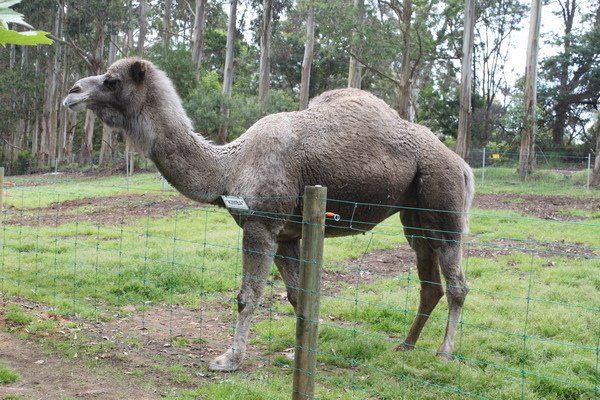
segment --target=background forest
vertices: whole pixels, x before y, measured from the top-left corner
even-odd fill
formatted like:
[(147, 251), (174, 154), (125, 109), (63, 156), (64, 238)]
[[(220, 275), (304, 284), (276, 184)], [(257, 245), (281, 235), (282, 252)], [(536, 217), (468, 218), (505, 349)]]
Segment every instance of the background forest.
[[(60, 105), (61, 98), (78, 78), (101, 73), (117, 58), (136, 55), (148, 58), (165, 70), (174, 82), (197, 132), (220, 143), (235, 139), (264, 114), (304, 108), (307, 100), (329, 89), (351, 86), (366, 89), (387, 101), (403, 117), (428, 126), (452, 148), (458, 131), (460, 79), (465, 0), (334, 0), (330, 1), (284, 0), (218, 0), (116, 1), (26, 0), (14, 7), (37, 29), (50, 32), (55, 44), (42, 46), (7, 46), (0, 49), (0, 159), (12, 174), (46, 170), (123, 166), (124, 154), (130, 151), (120, 132), (104, 127), (91, 112), (75, 114)], [(540, 37), (541, 56), (538, 62), (537, 131), (536, 144), (541, 151), (573, 156), (595, 153), (598, 133), (597, 106), (600, 90), (600, 3), (596, 0), (553, 0), (543, 5), (552, 15), (551, 29)], [(523, 120), (523, 71), (514, 69), (525, 57), (524, 36), (529, 16), (529, 4), (521, 0), (476, 0), (475, 5), (472, 100), (471, 149), (486, 147), (496, 152), (518, 151)]]

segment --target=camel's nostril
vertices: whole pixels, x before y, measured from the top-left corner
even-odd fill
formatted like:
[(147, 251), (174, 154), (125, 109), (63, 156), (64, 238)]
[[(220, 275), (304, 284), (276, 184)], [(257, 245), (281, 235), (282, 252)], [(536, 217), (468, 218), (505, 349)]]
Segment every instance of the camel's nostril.
[(77, 86), (73, 86), (69, 91), (68, 93), (70, 94), (73, 93), (80, 93), (82, 91), (81, 87)]

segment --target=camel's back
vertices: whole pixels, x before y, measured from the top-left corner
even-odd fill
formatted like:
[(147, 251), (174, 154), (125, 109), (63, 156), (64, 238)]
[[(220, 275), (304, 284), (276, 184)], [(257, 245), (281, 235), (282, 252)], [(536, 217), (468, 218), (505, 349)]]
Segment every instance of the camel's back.
[[(307, 185), (322, 185), (328, 188), (329, 208), (341, 215), (352, 215), (355, 220), (377, 223), (398, 210), (397, 205), (414, 206), (415, 194), (420, 177), (441, 174), (451, 180), (464, 181), (457, 155), (449, 150), (426, 127), (403, 120), (386, 103), (367, 92), (354, 89), (342, 89), (325, 93), (312, 101), (305, 111), (274, 114), (261, 119), (230, 146), (237, 149), (237, 161), (231, 172), (237, 182), (230, 192), (252, 194), (258, 196), (300, 196)], [(300, 213), (300, 203), (296, 203), (294, 213)]]
[(313, 169), (335, 171), (339, 175), (347, 175), (342, 179), (351, 180), (366, 176), (371, 180), (382, 180), (394, 187), (406, 187), (413, 178), (416, 170), (434, 164), (454, 163), (456, 159), (455, 154), (451, 151), (426, 127), (403, 120), (384, 101), (365, 91), (354, 89), (341, 89), (328, 92), (314, 99), (307, 110), (290, 115), (292, 129), (297, 133), (293, 134), (297, 139), (297, 152), (301, 155), (303, 163), (311, 164)]
[(312, 145), (322, 142), (330, 145), (334, 143), (342, 148), (350, 149), (367, 143), (375, 152), (384, 149), (395, 152), (415, 154), (419, 147), (429, 147), (440, 141), (426, 128), (399, 118), (397, 113), (382, 100), (368, 92), (356, 89), (339, 89), (326, 92), (312, 100), (307, 110), (293, 114), (293, 118), (297, 121), (297, 127), (301, 132), (302, 139)]
[(363, 186), (365, 180), (384, 181), (394, 187), (406, 187), (413, 178), (418, 164), (424, 165), (430, 160), (444, 160), (452, 157), (452, 153), (426, 127), (403, 120), (383, 101), (368, 92), (356, 89), (340, 89), (327, 92), (313, 99), (306, 110), (269, 115), (256, 123), (243, 135), (230, 145), (247, 154), (237, 159), (243, 163), (239, 167), (249, 172), (274, 174), (290, 172), (294, 177), (300, 177), (299, 187), (312, 184), (332, 184), (336, 186), (348, 186), (348, 182), (359, 182)]

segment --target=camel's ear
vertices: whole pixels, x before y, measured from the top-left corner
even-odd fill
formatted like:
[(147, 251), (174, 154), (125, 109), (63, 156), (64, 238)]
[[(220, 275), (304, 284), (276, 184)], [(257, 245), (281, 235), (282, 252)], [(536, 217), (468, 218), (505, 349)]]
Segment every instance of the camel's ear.
[(132, 79), (135, 83), (139, 83), (142, 82), (145, 76), (146, 72), (146, 66), (144, 62), (142, 61), (136, 61), (131, 65), (130, 70), (130, 74)]

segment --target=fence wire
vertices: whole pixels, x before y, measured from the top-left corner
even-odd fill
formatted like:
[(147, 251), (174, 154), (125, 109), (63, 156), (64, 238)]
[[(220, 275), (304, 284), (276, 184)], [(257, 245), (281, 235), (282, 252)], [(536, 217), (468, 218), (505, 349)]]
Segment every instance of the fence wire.
[[(409, 353), (392, 351), (406, 336), (415, 317), (421, 284), (437, 285), (441, 283), (418, 279), (415, 257), (407, 242), (456, 232), (425, 228), (421, 235), (405, 236), (397, 216), (374, 227), (343, 214), (338, 222), (327, 218), (326, 228), (347, 224), (360, 235), (326, 240), (324, 274), (321, 296), (320, 346), (311, 350), (318, 358), (316, 398), (388, 399), (435, 398), (599, 398), (600, 390), (600, 224), (586, 221), (557, 221), (492, 211), (471, 212), (471, 233), (463, 239), (463, 266), (470, 289), (460, 319), (452, 361), (441, 361), (435, 356), (448, 320), (444, 298), (429, 317), (420, 339)], [(226, 209), (183, 202), (169, 190), (95, 185), (111, 197), (104, 204), (82, 192), (61, 185), (17, 186), (8, 189), (2, 217), (0, 281), (5, 323), (14, 326), (5, 309), (16, 304), (43, 319), (57, 321), (58, 328), (27, 327), (34, 337), (36, 329), (85, 331), (85, 340), (66, 335), (76, 353), (107, 336), (109, 345), (87, 355), (101, 358), (112, 351), (184, 352), (191, 357), (192, 367), (206, 372), (206, 363), (228, 347), (235, 325), (238, 303), (236, 296), (242, 277), (243, 251), (263, 254), (261, 249), (242, 248), (242, 231)], [(249, 393), (260, 393), (265, 398), (286, 398), (290, 396), (295, 314), (286, 299), (286, 286), (273, 268), (267, 278), (263, 299), (256, 312), (245, 368), (232, 379)], [(301, 221), (301, 215), (250, 211), (255, 218)], [(379, 204), (352, 202), (355, 207), (384, 207)], [(449, 212), (441, 210), (410, 208), (411, 212)], [(347, 202), (329, 199), (332, 210)], [(513, 225), (524, 231), (519, 235), (505, 228)], [(250, 280), (264, 281), (261, 276), (245, 276)]]

